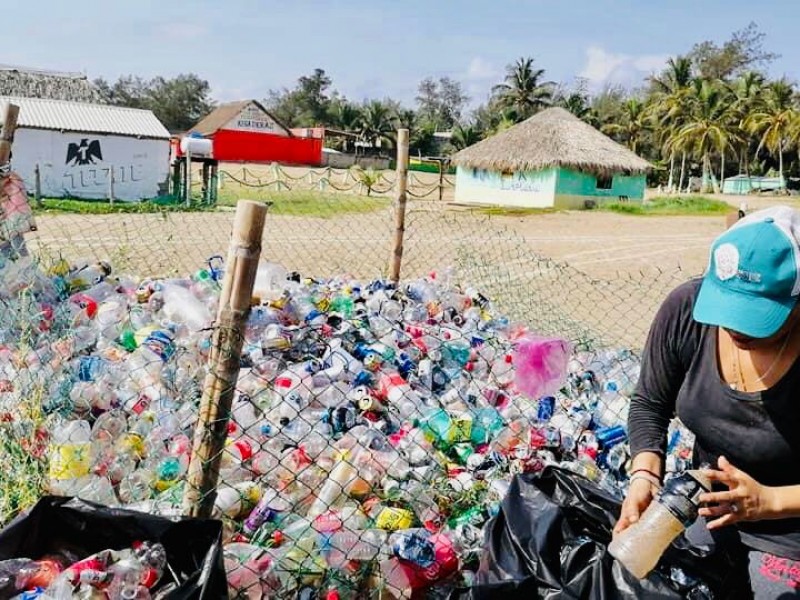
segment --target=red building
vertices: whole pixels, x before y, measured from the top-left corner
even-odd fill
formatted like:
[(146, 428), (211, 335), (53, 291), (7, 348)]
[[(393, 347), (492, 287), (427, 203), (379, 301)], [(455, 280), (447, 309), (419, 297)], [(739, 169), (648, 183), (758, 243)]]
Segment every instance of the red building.
[(322, 161), (322, 139), (297, 137), (266, 110), (265, 106), (254, 100), (246, 100), (221, 105), (194, 126), (188, 133), (201, 135), (213, 141), (213, 159), (217, 161), (230, 162), (267, 163), (275, 162), (319, 166)]

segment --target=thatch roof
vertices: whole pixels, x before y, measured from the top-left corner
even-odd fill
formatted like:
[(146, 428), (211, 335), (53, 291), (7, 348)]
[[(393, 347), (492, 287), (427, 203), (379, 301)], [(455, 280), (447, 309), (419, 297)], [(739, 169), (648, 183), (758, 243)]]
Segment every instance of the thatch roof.
[(269, 112), (262, 104), (255, 100), (245, 100), (226, 103), (220, 105), (189, 130), (204, 136), (212, 135), (226, 125), (252, 103), (285, 130), (286, 135), (292, 136), (291, 131)]
[(534, 171), (558, 166), (596, 173), (642, 173), (653, 167), (648, 162), (562, 108), (551, 108), (536, 114), (525, 121), (454, 154), (451, 161), (458, 166), (498, 171)]

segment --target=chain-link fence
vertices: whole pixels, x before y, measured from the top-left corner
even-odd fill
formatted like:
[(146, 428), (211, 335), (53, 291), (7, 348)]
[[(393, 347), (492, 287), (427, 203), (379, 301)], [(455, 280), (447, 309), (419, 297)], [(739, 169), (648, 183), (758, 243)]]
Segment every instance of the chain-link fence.
[[(603, 279), (534, 252), (529, 241), (497, 216), (450, 206), (435, 174), (410, 187), (400, 284), (387, 281), (395, 230), (391, 174), (367, 182), (354, 171), (248, 168), (224, 170), (220, 198), (252, 197), (271, 202), (263, 234), (254, 305), (243, 330), (214, 321), (229, 260), (225, 260), (235, 215), (231, 209), (90, 215), (43, 212), (36, 215), (37, 230), (24, 236), (33, 261), (9, 254), (3, 264), (3, 304), (0, 355), (0, 428), (4, 429), (3, 461), (10, 467), (0, 472), (0, 517), (4, 522), (47, 490), (154, 513), (182, 515), (190, 455), (203, 396), (215, 385), (230, 405), (199, 417), (206, 436), (222, 443), (222, 450), (205, 458), (209, 478), (219, 475), (208, 501), (213, 515), (225, 522), (225, 558), (232, 598), (388, 598), (467, 585), (481, 548), (482, 528), (496, 510), (511, 475), (557, 463), (582, 473), (619, 496), (625, 484), (627, 399), (638, 375), (638, 358), (652, 315), (669, 290), (689, 277), (684, 271), (652, 271)], [(671, 462), (686, 460), (689, 442), (684, 431), (671, 436)], [(227, 363), (223, 375), (212, 366)], [(236, 352), (219, 356), (220, 346)]]

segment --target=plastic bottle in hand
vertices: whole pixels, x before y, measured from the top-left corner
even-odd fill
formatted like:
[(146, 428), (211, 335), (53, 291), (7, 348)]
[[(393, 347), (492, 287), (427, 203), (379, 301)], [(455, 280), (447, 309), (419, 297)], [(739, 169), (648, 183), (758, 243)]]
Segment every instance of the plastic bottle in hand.
[(614, 538), (608, 548), (609, 553), (637, 578), (643, 579), (653, 570), (663, 553), (676, 537), (697, 518), (700, 494), (710, 491), (711, 487), (710, 481), (698, 471), (689, 471), (669, 479), (639, 520)]

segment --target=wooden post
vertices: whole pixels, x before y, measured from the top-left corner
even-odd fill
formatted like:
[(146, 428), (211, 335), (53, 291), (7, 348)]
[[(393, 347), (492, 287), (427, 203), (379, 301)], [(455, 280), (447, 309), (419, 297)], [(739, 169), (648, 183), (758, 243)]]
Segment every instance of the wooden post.
[(438, 191), (439, 201), (443, 201), (444, 181), (444, 164), (445, 164), (444, 160), (438, 160), (439, 172), (439, 187)]
[(40, 164), (36, 163), (34, 171), (34, 205), (39, 208), (43, 207), (42, 206), (41, 195), (41, 179)]
[(191, 150), (187, 144), (187, 149), (185, 154), (186, 162), (186, 181), (185, 198), (185, 202), (187, 207), (191, 205), (191, 196), (192, 192), (191, 188), (192, 184), (191, 161)]
[(114, 191), (115, 179), (114, 168), (112, 164), (109, 168), (108, 181), (108, 190), (109, 202), (113, 205), (115, 201), (115, 189)]
[(2, 126), (0, 133), (0, 166), (7, 164), (10, 160), (11, 146), (13, 142), (19, 111), (19, 106), (12, 104), (7, 104), (3, 117)]
[(395, 283), (399, 282), (403, 250), (407, 196), (408, 165), (409, 157), (409, 129), (399, 129), (397, 139), (397, 159), (396, 170), (397, 192), (395, 210), (396, 224), (393, 248), (390, 278)]
[(237, 208), (209, 359), (209, 371), (205, 381), (198, 419), (195, 429), (193, 447), (183, 499), (183, 512), (190, 517), (210, 518), (215, 503), (221, 456), (227, 436), (227, 427), (239, 369), (245, 326), (249, 312), (261, 248), (261, 242), (267, 208), (265, 204), (240, 199)]

